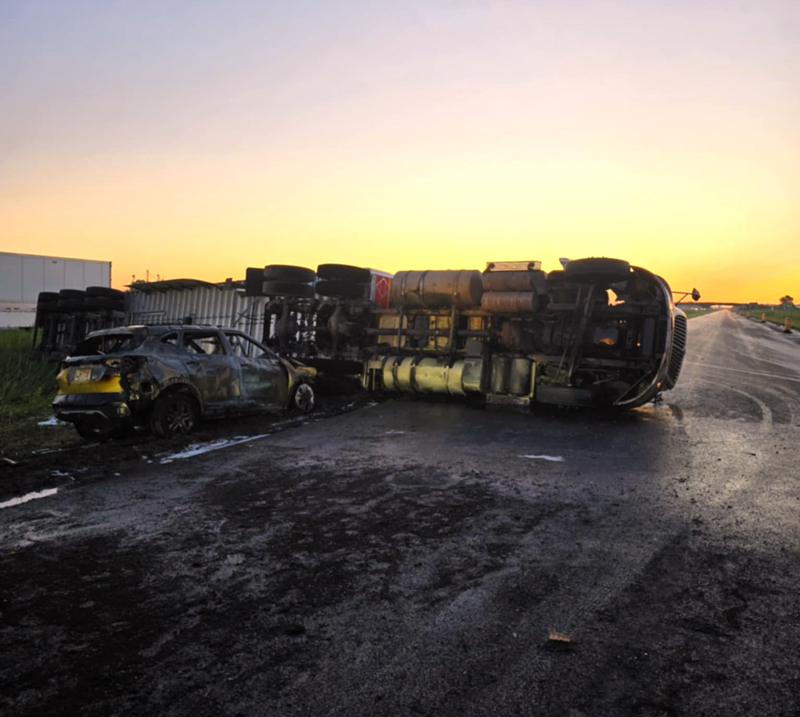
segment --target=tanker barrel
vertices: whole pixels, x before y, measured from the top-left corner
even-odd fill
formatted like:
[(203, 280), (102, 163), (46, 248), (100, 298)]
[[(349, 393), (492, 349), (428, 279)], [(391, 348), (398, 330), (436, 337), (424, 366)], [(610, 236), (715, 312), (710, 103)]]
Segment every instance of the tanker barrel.
[(454, 307), (460, 309), (479, 306), (483, 292), (482, 274), (476, 270), (446, 270), (444, 271), (402, 271), (395, 274), (392, 284), (392, 302), (394, 306), (411, 309), (430, 309), (448, 307)]

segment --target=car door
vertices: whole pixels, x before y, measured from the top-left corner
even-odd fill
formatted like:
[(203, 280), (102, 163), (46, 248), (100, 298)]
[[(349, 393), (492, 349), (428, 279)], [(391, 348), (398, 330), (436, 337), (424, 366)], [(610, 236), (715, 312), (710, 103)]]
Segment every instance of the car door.
[(288, 380), (287, 373), (279, 359), (271, 350), (239, 331), (225, 331), (225, 335), (233, 357), (238, 363), (241, 377), (240, 388), (242, 407), (254, 409), (283, 407), (287, 403), (288, 393)]
[(219, 412), (238, 407), (239, 398), (234, 389), (234, 385), (238, 380), (238, 367), (234, 358), (228, 352), (221, 333), (213, 329), (194, 329), (182, 331), (182, 358), (189, 380), (198, 390), (202, 397), (206, 412)]

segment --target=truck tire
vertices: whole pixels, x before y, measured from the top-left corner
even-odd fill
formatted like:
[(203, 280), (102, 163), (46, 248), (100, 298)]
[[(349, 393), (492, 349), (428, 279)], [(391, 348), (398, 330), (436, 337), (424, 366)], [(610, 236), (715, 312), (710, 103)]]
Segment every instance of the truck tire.
[(264, 269), (260, 268), (253, 268), (251, 267), (246, 269), (245, 288), (245, 295), (250, 297), (257, 296), (262, 296), (263, 285), (264, 281)]
[(59, 291), (58, 298), (60, 300), (79, 299), (83, 299), (87, 293), (81, 290), (67, 289), (63, 289)]
[(365, 297), (367, 287), (367, 283), (357, 283), (341, 280), (322, 280), (317, 282), (316, 288), (316, 292), (323, 296), (327, 296), (345, 298), (361, 298)]
[(593, 282), (597, 281), (612, 282), (622, 281), (630, 278), (631, 270), (629, 262), (622, 260), (602, 257), (598, 258), (592, 257), (572, 261), (568, 263), (564, 271), (564, 277), (568, 280), (576, 282)]
[(86, 309), (109, 310), (115, 310), (119, 311), (123, 310), (123, 304), (120, 300), (116, 300), (111, 298), (99, 297), (94, 297), (90, 296), (84, 300), (83, 305)]
[(95, 286), (91, 286), (86, 288), (86, 296), (93, 297), (115, 299), (121, 302), (124, 298), (124, 292), (109, 287)]
[(315, 280), (316, 276), (314, 271), (305, 267), (286, 265), (269, 265), (264, 268), (264, 279), (270, 281), (310, 283)]
[(371, 282), (371, 272), (367, 269), (355, 266), (338, 264), (323, 264), (318, 266), (317, 271), (317, 276), (322, 279), (343, 282), (366, 283)]
[(275, 296), (298, 297), (303, 298), (314, 296), (314, 289), (310, 284), (295, 282), (271, 281), (263, 281), (262, 293), (267, 296)]

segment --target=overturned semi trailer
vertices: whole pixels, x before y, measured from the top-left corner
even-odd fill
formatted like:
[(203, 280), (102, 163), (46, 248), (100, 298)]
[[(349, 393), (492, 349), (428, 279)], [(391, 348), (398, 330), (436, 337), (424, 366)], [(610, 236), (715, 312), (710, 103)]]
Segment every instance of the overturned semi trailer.
[(642, 405), (676, 384), (686, 348), (687, 326), (685, 314), (674, 305), (669, 285), (657, 275), (618, 259), (588, 258), (570, 261), (563, 270), (544, 273), (539, 262), (498, 262), (488, 264), (485, 271), (402, 271), (387, 280), (391, 300), (379, 304), (367, 285), (367, 274), (360, 278), (362, 290), (348, 289), (347, 271), (338, 265), (341, 278), (333, 288), (323, 286), (325, 295), (311, 294), (304, 297), (276, 297), (268, 304), (264, 340), (325, 372), (359, 372), (366, 390), (484, 397), (487, 402), (526, 405), (536, 402), (569, 406), (607, 406), (630, 408)]

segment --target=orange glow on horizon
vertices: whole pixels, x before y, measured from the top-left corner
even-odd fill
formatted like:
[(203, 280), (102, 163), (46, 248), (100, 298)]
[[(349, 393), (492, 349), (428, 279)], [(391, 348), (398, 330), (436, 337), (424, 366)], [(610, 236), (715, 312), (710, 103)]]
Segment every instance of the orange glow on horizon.
[(113, 284), (120, 289), (135, 276), (190, 277), (212, 281), (244, 278), (246, 267), (282, 264), (348, 263), (382, 270), (484, 268), (486, 261), (539, 259), (547, 271), (559, 268), (558, 257), (620, 257), (663, 276), (677, 290), (699, 289), (704, 300), (775, 303), (783, 294), (800, 295), (800, 141), (794, 120), (798, 107), (792, 72), (800, 57), (784, 4), (767, 1), (748, 6), (649, 3), (635, 8), (606, 3), (470, 4), (447, 3), (310, 6), (307, 13), (243, 0), (247, 12), (231, 13), (226, 3), (193, 5), (188, 25), (181, 2), (159, 5), (159, 23), (135, 4), (109, 7), (103, 14), (79, 7), (57, 17), (27, 9), (26, 3), (9, 19), (0, 57), (10, 59), (5, 96), (12, 111), (0, 118), (0, 250), (113, 261)]

